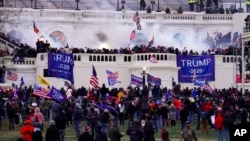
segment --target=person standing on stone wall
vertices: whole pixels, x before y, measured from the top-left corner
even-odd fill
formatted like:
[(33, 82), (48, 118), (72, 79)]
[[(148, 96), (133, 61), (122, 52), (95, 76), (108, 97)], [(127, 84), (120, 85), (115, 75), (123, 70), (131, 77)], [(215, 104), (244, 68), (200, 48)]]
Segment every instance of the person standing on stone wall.
[(190, 11), (194, 11), (194, 7), (196, 0), (188, 0), (188, 4), (189, 4)]
[(248, 10), (246, 10), (248, 14), (250, 11), (250, 0), (246, 0), (245, 4), (246, 2), (246, 9)]
[(140, 10), (143, 11), (144, 11), (146, 7), (146, 3), (145, 0), (140, 0)]
[(0, 7), (4, 7), (4, 5), (3, 0), (0, 0)]

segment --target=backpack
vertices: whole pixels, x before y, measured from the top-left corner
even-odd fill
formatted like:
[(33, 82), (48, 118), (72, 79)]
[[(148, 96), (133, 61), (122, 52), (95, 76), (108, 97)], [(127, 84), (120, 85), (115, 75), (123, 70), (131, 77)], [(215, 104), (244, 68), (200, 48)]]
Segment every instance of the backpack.
[(206, 120), (208, 116), (207, 117), (207, 112), (203, 111), (202, 113), (201, 111), (201, 118), (204, 122)]

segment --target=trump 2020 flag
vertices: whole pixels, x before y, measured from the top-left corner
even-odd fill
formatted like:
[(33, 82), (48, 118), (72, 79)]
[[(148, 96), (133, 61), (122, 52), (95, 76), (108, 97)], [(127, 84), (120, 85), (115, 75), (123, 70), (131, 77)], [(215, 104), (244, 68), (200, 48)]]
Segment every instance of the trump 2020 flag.
[(74, 83), (74, 76), (73, 72), (74, 66), (74, 58), (72, 52), (71, 54), (65, 53), (48, 53), (48, 75), (51, 77), (62, 78), (68, 80), (72, 83)]
[(66, 98), (59, 90), (52, 86), (52, 87), (48, 95), (55, 100), (59, 102), (63, 102), (67, 99)]
[(143, 83), (142, 78), (136, 76), (132, 74), (131, 75), (131, 84), (137, 85), (138, 86), (142, 86), (142, 81)]
[(117, 83), (121, 83), (122, 82), (117, 80), (119, 75), (118, 72), (116, 72), (114, 73), (108, 70), (106, 70), (108, 80), (108, 84), (111, 86), (113, 86)]
[(149, 74), (147, 76), (147, 82), (150, 83), (157, 85), (161, 85), (161, 79), (153, 76)]
[(205, 85), (206, 79), (197, 78), (195, 79), (194, 80), (194, 85), (197, 86), (203, 87)]

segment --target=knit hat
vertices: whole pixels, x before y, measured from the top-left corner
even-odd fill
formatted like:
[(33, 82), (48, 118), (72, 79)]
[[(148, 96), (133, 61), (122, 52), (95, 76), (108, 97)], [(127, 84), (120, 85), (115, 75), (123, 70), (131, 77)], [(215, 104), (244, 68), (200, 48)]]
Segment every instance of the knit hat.
[(89, 126), (85, 126), (83, 129), (83, 132), (89, 132), (90, 131), (90, 127)]

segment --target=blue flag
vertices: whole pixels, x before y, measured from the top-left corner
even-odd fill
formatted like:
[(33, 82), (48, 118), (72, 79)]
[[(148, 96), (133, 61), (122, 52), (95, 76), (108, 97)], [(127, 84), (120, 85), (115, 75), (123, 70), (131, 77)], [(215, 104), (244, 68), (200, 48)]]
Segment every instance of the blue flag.
[(122, 82), (117, 80), (119, 75), (118, 72), (112, 73), (111, 71), (107, 70), (106, 71), (108, 80), (108, 84), (111, 86), (113, 86), (117, 83), (121, 83)]
[(48, 75), (51, 77), (62, 78), (70, 81), (72, 85), (74, 82), (74, 77), (73, 73), (74, 65), (74, 61), (73, 54), (71, 53), (48, 53)]
[(147, 82), (150, 83), (157, 85), (161, 85), (161, 79), (153, 76), (149, 74), (147, 76)]
[(52, 87), (48, 95), (53, 99), (57, 101), (57, 102), (61, 102), (60, 103), (65, 101), (66, 99), (64, 95), (58, 90), (54, 87), (52, 85)]
[(136, 76), (132, 74), (131, 75), (131, 84), (137, 85), (138, 86), (142, 86), (142, 78)]
[(197, 86), (203, 87), (205, 85), (206, 79), (197, 78), (195, 79), (194, 80), (194, 85)]
[(21, 77), (20, 83), (20, 87), (24, 85), (25, 85), (25, 83), (23, 77)]
[(14, 91), (14, 99), (18, 99), (18, 86), (16, 84)]

